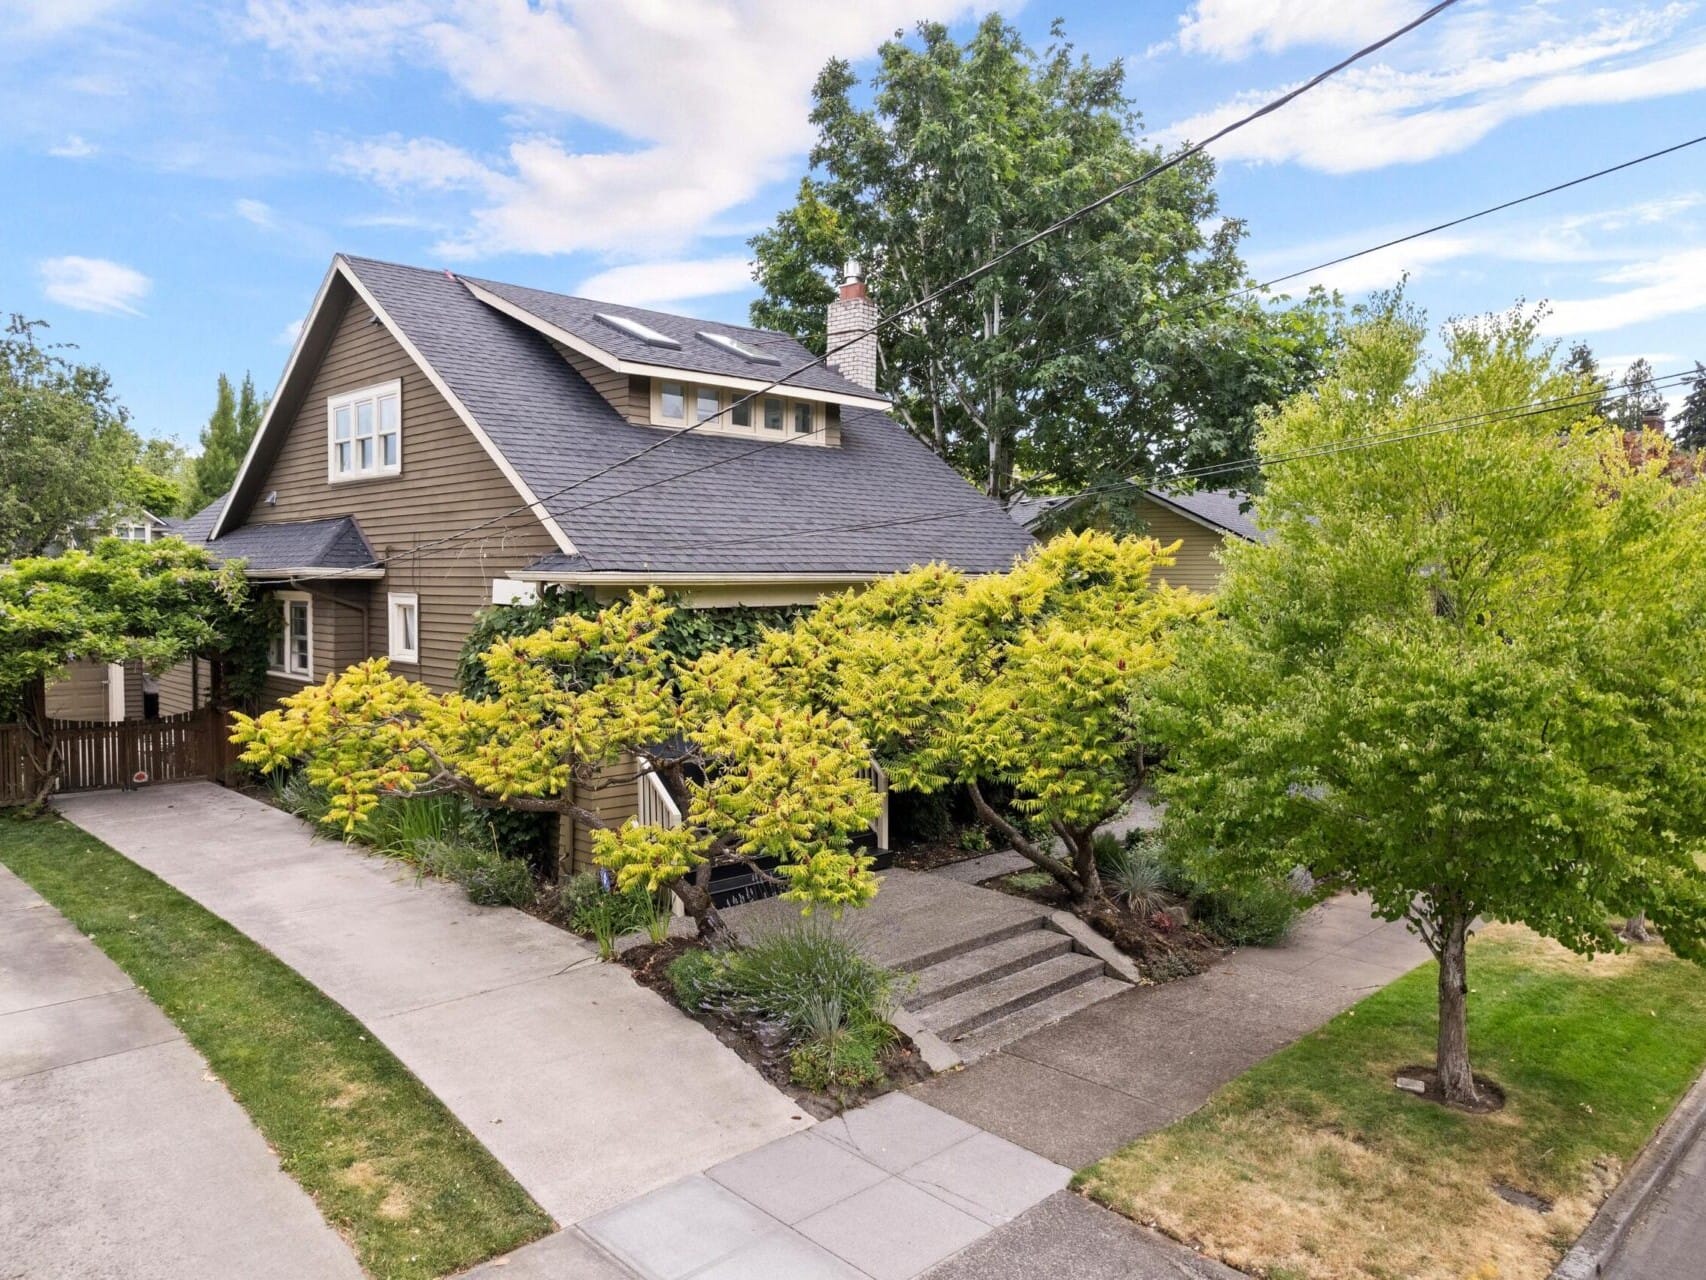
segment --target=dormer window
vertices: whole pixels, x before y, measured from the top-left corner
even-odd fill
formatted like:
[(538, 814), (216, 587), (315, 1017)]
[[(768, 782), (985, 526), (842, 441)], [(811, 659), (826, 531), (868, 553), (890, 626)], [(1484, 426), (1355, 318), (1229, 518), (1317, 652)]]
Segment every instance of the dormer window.
[(707, 434), (726, 434), (796, 440), (802, 443), (827, 444), (825, 428), (826, 405), (776, 394), (755, 394), (738, 389), (665, 378), (652, 379), (651, 416), (652, 425), (675, 428), (694, 427)]
[(400, 380), (387, 383), (333, 396), (328, 399), (328, 479), (332, 482), (398, 475), (401, 469)]

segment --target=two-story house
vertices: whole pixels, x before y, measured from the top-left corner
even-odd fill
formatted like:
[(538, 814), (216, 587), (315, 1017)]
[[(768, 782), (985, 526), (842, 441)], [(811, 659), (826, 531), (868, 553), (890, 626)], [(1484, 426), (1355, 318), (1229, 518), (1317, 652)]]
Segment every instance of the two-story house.
[[(322, 283), (276, 392), (229, 494), (179, 530), (224, 557), (241, 557), (279, 609), (269, 693), (279, 697), (371, 655), (388, 655), (395, 669), (441, 689), (454, 685), (457, 656), (477, 610), (551, 583), (605, 598), (655, 583), (691, 606), (794, 603), (933, 560), (973, 573), (1005, 570), (1033, 539), (893, 419), (876, 387), (877, 339), (861, 337), (824, 365), (785, 335), (437, 272), (339, 255)], [(855, 271), (830, 307), (831, 346), (860, 335), (878, 316)]]

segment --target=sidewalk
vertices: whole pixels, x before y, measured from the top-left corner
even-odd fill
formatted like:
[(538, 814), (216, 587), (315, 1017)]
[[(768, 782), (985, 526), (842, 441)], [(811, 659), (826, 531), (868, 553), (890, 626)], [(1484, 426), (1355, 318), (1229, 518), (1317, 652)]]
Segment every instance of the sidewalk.
[(361, 1268), (306, 1195), (282, 1170), (259, 1132), (173, 1025), (96, 946), (10, 872), (0, 867), (0, 1152), (0, 1275), (38, 1280), (220, 1280), (239, 1275), (260, 1280), (361, 1280)]
[(515, 910), (473, 907), (455, 885), (416, 880), (406, 866), (313, 837), (307, 825), (265, 804), (210, 784), (184, 784), (150, 790), (73, 795), (56, 803), (65, 817), (168, 882), (272, 952), (359, 1019), (428, 1086), (559, 1223), (573, 1223), (809, 1125), (809, 1118), (715, 1037), (640, 986), (619, 966), (600, 964), (586, 942)]
[(1314, 907), (1280, 947), (1243, 949), (1199, 976), (1125, 992), (1020, 1039), (958, 1073), (925, 1081), (913, 1090), (915, 1096), (1069, 1167), (1080, 1168), (1197, 1109), (1217, 1087), (1428, 958), (1426, 947), (1400, 924), (1373, 919), (1367, 898), (1347, 895)]

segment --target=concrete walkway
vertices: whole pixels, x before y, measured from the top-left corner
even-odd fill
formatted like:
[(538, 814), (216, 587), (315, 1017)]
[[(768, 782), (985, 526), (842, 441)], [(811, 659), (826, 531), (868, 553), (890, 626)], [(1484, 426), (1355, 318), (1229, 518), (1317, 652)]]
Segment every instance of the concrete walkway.
[(1134, 988), (1012, 1043), (960, 1072), (923, 1082), (913, 1093), (932, 1104), (1069, 1167), (1080, 1168), (1193, 1111), (1220, 1085), (1428, 958), (1426, 948), (1400, 924), (1375, 920), (1364, 897), (1346, 895), (1315, 907), (1280, 947), (1243, 949), (1202, 975), (1155, 986)]
[(635, 983), (621, 967), (599, 963), (588, 943), (515, 910), (474, 907), (456, 886), (416, 879), (401, 865), (313, 835), (307, 825), (269, 806), (209, 783), (67, 797), (56, 805), (67, 818), (185, 893), (262, 945), (355, 1015), (448, 1106), (559, 1223), (573, 1223), (810, 1125), (809, 1118), (714, 1036)]
[(360, 1280), (362, 1273), (351, 1253), (277, 1161), (246, 1115), (170, 1022), (96, 946), (10, 872), (0, 867), (0, 1153), (0, 1277), (36, 1280), (224, 1280), (235, 1275), (263, 1280)]
[(465, 1280), (628, 1280), (910, 1280), (994, 1233), (1066, 1186), (1070, 1171), (902, 1094), (896, 1093), (660, 1189), (471, 1273)]

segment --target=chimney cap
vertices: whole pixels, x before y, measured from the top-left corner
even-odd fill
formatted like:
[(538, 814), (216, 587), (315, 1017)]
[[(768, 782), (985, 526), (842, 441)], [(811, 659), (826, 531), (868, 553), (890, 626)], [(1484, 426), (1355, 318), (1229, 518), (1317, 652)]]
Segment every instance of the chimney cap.
[(862, 264), (858, 259), (850, 258), (845, 261), (843, 276), (845, 282), (863, 281), (864, 277)]

